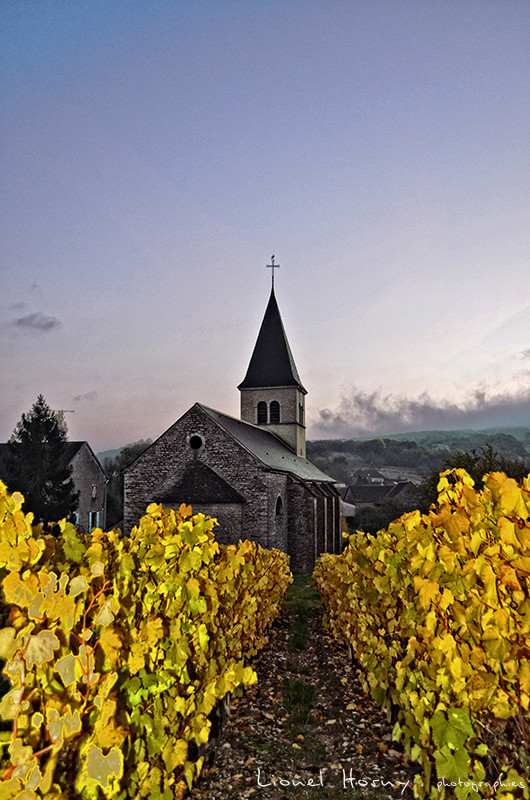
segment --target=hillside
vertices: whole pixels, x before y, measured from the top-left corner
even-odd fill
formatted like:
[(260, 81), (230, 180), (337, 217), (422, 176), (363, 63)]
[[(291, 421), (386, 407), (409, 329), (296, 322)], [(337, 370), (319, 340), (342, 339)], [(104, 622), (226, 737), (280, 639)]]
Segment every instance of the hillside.
[(360, 468), (376, 468), (385, 476), (394, 480), (401, 479), (418, 483), (435, 469), (442, 468), (442, 462), (458, 451), (471, 452), (489, 444), (499, 454), (510, 460), (530, 462), (530, 428), (519, 427), (482, 430), (423, 431), (391, 435), (375, 439), (323, 440), (309, 441), (307, 445), (307, 457), (318, 467), (342, 483), (350, 483), (351, 473)]

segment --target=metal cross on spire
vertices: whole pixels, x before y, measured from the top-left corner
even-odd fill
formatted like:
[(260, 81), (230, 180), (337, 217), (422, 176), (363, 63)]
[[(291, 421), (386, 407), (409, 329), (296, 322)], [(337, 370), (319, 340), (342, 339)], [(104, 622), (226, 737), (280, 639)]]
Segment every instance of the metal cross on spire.
[(280, 266), (279, 264), (275, 264), (275, 257), (273, 254), (271, 257), (271, 263), (270, 265), (266, 265), (267, 267), (272, 269), (272, 289), (274, 289), (274, 270), (281, 267)]

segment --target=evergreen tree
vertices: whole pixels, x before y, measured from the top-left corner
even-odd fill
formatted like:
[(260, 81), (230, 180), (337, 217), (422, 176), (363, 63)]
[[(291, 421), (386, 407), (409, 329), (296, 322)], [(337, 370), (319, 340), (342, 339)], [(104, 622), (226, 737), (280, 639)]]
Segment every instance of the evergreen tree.
[(43, 395), (39, 395), (36, 402), (27, 414), (22, 414), (21, 420), (17, 424), (8, 443), (7, 470), (9, 477), (9, 487), (11, 491), (19, 491), (25, 496), (25, 509), (33, 512), (35, 523), (43, 522), (49, 524), (70, 516), (76, 511), (78, 504), (79, 492), (75, 491), (71, 467), (67, 461), (67, 433), (63, 418), (48, 406)]

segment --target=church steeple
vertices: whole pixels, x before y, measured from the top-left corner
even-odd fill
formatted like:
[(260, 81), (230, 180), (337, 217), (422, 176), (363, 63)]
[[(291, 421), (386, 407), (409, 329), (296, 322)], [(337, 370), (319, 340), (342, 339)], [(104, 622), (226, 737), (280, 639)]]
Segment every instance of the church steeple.
[[(305, 397), (306, 391), (301, 382), (285, 331), (275, 296), (273, 283), (269, 300), (245, 377), (238, 387), (241, 393), (241, 420), (265, 426), (279, 436), (293, 449), (296, 454), (305, 457)], [(271, 267), (277, 268), (273, 257)]]

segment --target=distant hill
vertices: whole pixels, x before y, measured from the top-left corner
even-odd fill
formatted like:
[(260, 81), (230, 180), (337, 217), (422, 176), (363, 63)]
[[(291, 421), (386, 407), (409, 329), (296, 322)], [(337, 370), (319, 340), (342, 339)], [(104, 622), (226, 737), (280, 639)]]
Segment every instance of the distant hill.
[(308, 441), (307, 446), (307, 457), (319, 468), (342, 483), (349, 483), (353, 472), (360, 468), (376, 468), (385, 476), (394, 480), (405, 479), (417, 483), (434, 470), (442, 468), (442, 462), (458, 450), (468, 452), (490, 444), (495, 451), (509, 460), (519, 460), (530, 464), (530, 428), (523, 427), (511, 428), (504, 427), (482, 430), (422, 431), (390, 435), (373, 439), (325, 440)]
[(475, 447), (490, 443), (494, 446), (495, 441), (502, 445), (504, 441), (506, 446), (510, 446), (510, 442), (515, 439), (522, 443), (529, 454), (530, 452), (530, 427), (509, 427), (505, 426), (485, 429), (432, 430), (392, 434), (384, 438), (400, 441), (414, 441), (419, 444), (436, 447), (451, 449), (456, 445), (457, 449), (464, 449), (464, 445)]
[(109, 460), (113, 459), (120, 453), (123, 448), (118, 448), (116, 449), (101, 451), (96, 454), (101, 464), (103, 464), (105, 459), (109, 459)]

